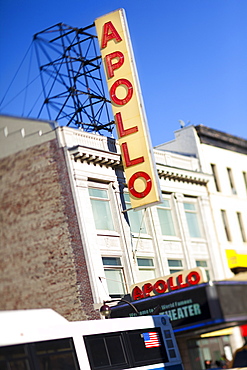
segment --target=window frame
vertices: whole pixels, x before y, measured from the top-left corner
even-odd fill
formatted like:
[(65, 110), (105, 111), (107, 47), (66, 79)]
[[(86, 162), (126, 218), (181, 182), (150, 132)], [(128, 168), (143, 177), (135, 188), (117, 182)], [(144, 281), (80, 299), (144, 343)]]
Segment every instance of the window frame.
[(221, 213), (221, 217), (223, 226), (225, 233), (226, 238), (228, 242), (232, 242), (232, 237), (229, 225), (227, 214), (226, 210), (222, 209), (220, 211)]
[[(123, 196), (126, 208), (126, 212), (128, 217), (130, 230), (133, 235), (133, 236), (137, 236), (141, 235), (141, 237), (144, 237), (148, 235), (147, 227), (145, 219), (145, 211), (143, 210), (137, 210), (131, 209), (131, 204), (130, 197), (129, 192), (125, 191), (123, 192)], [(135, 218), (135, 222), (140, 225), (138, 231), (134, 230), (132, 230), (133, 226), (133, 224), (131, 227), (131, 220), (134, 220)], [(126, 196), (129, 197), (128, 201), (127, 199), (126, 201)]]
[[(127, 292), (127, 286), (126, 281), (123, 264), (120, 256), (107, 256), (105, 255), (101, 257), (106, 281), (108, 292), (109, 296), (113, 299), (123, 298), (123, 297)], [(123, 291), (122, 295), (120, 292), (119, 294), (110, 292), (110, 283), (107, 282), (110, 280), (106, 275), (106, 271), (118, 271), (120, 272), (121, 280), (123, 281), (116, 281), (112, 279), (112, 281), (114, 281), (122, 284)], [(120, 263), (118, 264), (104, 264), (104, 259), (112, 259), (119, 260)]]
[(244, 226), (242, 215), (242, 213), (237, 211), (236, 213), (239, 227), (241, 236), (242, 237), (242, 241), (245, 243), (247, 242), (247, 238), (246, 233)]
[[(201, 267), (205, 269), (206, 275), (209, 282), (211, 280), (210, 273), (210, 266), (208, 264), (208, 260), (204, 259), (199, 259), (199, 258), (195, 260), (196, 264), (196, 267)], [(206, 267), (205, 265), (204, 267), (202, 262), (205, 262), (206, 263)]]
[[(116, 226), (114, 220), (112, 206), (112, 204), (109, 192), (109, 186), (105, 184), (95, 183), (90, 183), (88, 186), (88, 192), (94, 221), (97, 232), (110, 233), (116, 233)], [(97, 220), (96, 216), (97, 216), (94, 210), (93, 201), (97, 201), (102, 202), (106, 205), (107, 213), (106, 211), (107, 217), (108, 223), (109, 221), (109, 217), (108, 217), (110, 214), (110, 222), (112, 227), (104, 228), (99, 228), (97, 224)], [(107, 197), (105, 198), (98, 197), (90, 194), (90, 189), (94, 190), (105, 191)]]
[(246, 171), (242, 171), (243, 178), (246, 192), (247, 194), (247, 172)]
[[(178, 258), (174, 258), (171, 257), (167, 258), (167, 261), (169, 270), (169, 274), (171, 274), (181, 272), (184, 270), (184, 263), (183, 259)], [(171, 266), (169, 262), (172, 262), (170, 261), (176, 262), (174, 261), (181, 262), (181, 265), (179, 266), (173, 265), (175, 266)], [(174, 269), (173, 268), (173, 267), (179, 267)], [(182, 268), (179, 268), (180, 267)]]
[[(194, 198), (188, 198), (184, 197), (183, 203), (184, 211), (187, 223), (189, 234), (191, 239), (195, 239), (196, 240), (205, 238), (202, 222), (200, 210), (198, 204), (198, 200)], [(196, 224), (197, 228), (196, 233), (198, 233), (198, 236), (192, 235), (193, 233), (192, 227)], [(190, 204), (194, 206), (194, 209), (187, 209), (185, 208), (185, 204)], [(189, 222), (189, 214), (194, 216), (193, 226), (190, 222)]]
[[(160, 226), (161, 233), (164, 239), (165, 238), (178, 238), (177, 226), (176, 219), (175, 217), (173, 208), (171, 203), (172, 201), (171, 197), (167, 196), (166, 197), (163, 193), (162, 199), (162, 203), (156, 206), (157, 212), (158, 217)], [(175, 234), (163, 233), (162, 227), (161, 216), (161, 215), (159, 212), (159, 210), (164, 210), (169, 212), (170, 219), (172, 222), (172, 226), (174, 233)], [(164, 203), (167, 202), (168, 202), (169, 206), (165, 206)]]
[[(147, 257), (139, 256), (135, 259), (137, 260), (137, 264), (139, 272), (142, 271), (152, 271), (154, 275), (153, 277), (149, 276), (147, 276), (146, 278), (139, 280), (141, 281), (145, 281), (151, 279), (155, 279), (156, 277), (156, 270), (154, 262), (154, 258), (152, 257)], [(140, 260), (147, 260), (152, 261), (152, 265), (141, 265), (139, 264)]]
[(211, 168), (213, 176), (216, 189), (217, 192), (221, 192), (221, 188), (219, 180), (218, 172), (217, 169), (216, 164), (211, 163), (210, 166), (211, 164)]
[(227, 170), (228, 178), (232, 194), (235, 195), (237, 195), (237, 192), (234, 180), (233, 175), (232, 169), (229, 167), (227, 167), (226, 170)]

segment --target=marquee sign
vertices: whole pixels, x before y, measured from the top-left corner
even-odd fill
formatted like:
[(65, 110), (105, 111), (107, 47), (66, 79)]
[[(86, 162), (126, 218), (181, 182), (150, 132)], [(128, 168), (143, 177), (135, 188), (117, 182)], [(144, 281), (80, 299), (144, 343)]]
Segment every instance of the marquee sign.
[(165, 314), (169, 316), (174, 330), (177, 334), (189, 330), (196, 330), (198, 334), (213, 330), (215, 324), (218, 330), (220, 324), (222, 328), (229, 328), (230, 326), (243, 325), (247, 323), (247, 280), (243, 281), (229, 281), (225, 280), (192, 285), (160, 294), (151, 296), (135, 301), (131, 301), (137, 311), (134, 310), (129, 304), (123, 303), (111, 307), (111, 318), (127, 317), (153, 315), (155, 311), (160, 315)]
[(139, 283), (131, 286), (130, 289), (132, 296), (133, 300), (137, 300), (145, 298), (152, 296), (163, 294), (167, 292), (175, 291), (192, 286), (200, 284), (207, 281), (207, 277), (204, 269), (199, 267), (190, 270), (186, 270), (163, 277), (157, 279), (153, 279), (149, 281)]
[[(194, 287), (190, 287), (180, 290), (146, 298), (132, 303), (133, 303), (141, 316), (153, 315), (154, 310), (159, 306), (159, 315), (165, 314), (170, 317), (171, 323), (175, 332), (182, 331), (194, 328), (195, 324), (198, 328), (208, 323), (212, 324), (215, 320), (222, 319), (222, 316), (218, 310), (219, 304), (217, 300), (211, 299), (211, 295), (210, 291), (211, 287), (206, 284), (201, 284)], [(130, 317), (137, 316), (137, 313), (127, 304), (113, 306), (111, 309), (111, 318), (126, 317)]]
[(161, 194), (159, 186), (159, 181), (154, 160), (150, 138), (148, 130), (144, 107), (141, 95), (135, 63), (124, 10), (120, 9), (96, 19), (95, 23), (107, 81), (114, 116), (123, 160), (124, 169), (129, 190), (132, 208), (144, 208), (161, 202)]

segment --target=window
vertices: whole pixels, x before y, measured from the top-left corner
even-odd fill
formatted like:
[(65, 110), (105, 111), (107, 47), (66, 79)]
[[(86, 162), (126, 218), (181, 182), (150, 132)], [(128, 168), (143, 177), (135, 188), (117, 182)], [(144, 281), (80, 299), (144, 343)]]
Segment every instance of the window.
[(201, 233), (197, 211), (196, 204), (191, 202), (184, 202), (184, 207), (185, 213), (190, 235), (193, 238), (200, 238), (202, 237)]
[(9, 370), (7, 369), (11, 369), (18, 370), (16, 369), (24, 370), (28, 370), (30, 369), (32, 365), (31, 358), (28, 356), (27, 351), (27, 345), (16, 345), (12, 346), (0, 347), (0, 369)]
[[(84, 340), (90, 364), (92, 370), (109, 370), (133, 368), (155, 364), (162, 362), (163, 363), (168, 363), (168, 357), (162, 338), (162, 334), (159, 328), (141, 329), (136, 330), (122, 331), (111, 333), (91, 335), (84, 336)], [(146, 338), (150, 333), (155, 334), (160, 342), (160, 345), (151, 347), (146, 346), (145, 343)]]
[(231, 168), (227, 168), (227, 171), (230, 185), (232, 193), (233, 194), (237, 194), (234, 183), (233, 178), (232, 172)]
[(246, 234), (244, 228), (243, 220), (242, 218), (242, 214), (239, 212), (237, 212), (237, 217), (240, 230), (243, 242), (247, 242)]
[(161, 228), (162, 235), (173, 236), (175, 236), (176, 235), (173, 221), (172, 216), (170, 201), (166, 199), (163, 199), (163, 203), (157, 207), (157, 210), (160, 224)]
[(125, 287), (123, 271), (123, 267), (121, 266), (121, 262), (120, 258), (116, 257), (102, 257), (102, 261), (104, 266), (104, 270), (107, 284), (110, 298), (119, 298), (123, 297), (126, 292)]
[(223, 225), (224, 227), (227, 240), (230, 241), (232, 240), (231, 237), (228, 221), (226, 212), (225, 210), (221, 210), (221, 214)]
[[(129, 219), (131, 231), (135, 233), (142, 233), (147, 234), (147, 233), (144, 220), (144, 213), (142, 210), (136, 211), (132, 210), (128, 210), (127, 213)], [(128, 193), (124, 193), (124, 198), (126, 206), (126, 209), (132, 208), (131, 207), (130, 197)]]
[(92, 369), (104, 369), (113, 368), (117, 366), (123, 367), (127, 366), (127, 358), (123, 343), (123, 338), (121, 333), (114, 333), (106, 335), (93, 335), (84, 337), (90, 363)]
[[(141, 366), (149, 365), (153, 363), (153, 364), (168, 362), (168, 357), (164, 346), (163, 345), (161, 332), (159, 328), (153, 328), (151, 329), (146, 329), (129, 331), (128, 338), (130, 346), (134, 361), (134, 367)], [(146, 335), (150, 333), (157, 333), (157, 337), (161, 345), (157, 347), (149, 347), (144, 344), (146, 339)]]
[(72, 338), (63, 338), (65, 339), (52, 340), (26, 344), (3, 347), (0, 348), (0, 369), (6, 369), (27, 370), (31, 369), (50, 370), (62, 370), (66, 369), (75, 370), (79, 370), (79, 366)]
[(170, 274), (182, 271), (183, 269), (183, 264), (182, 260), (172, 259), (168, 259), (168, 265), (170, 269)]
[(55, 340), (36, 343), (35, 345), (36, 353), (39, 365), (39, 370), (50, 370), (54, 369), (58, 370), (69, 369), (79, 369), (73, 346), (73, 339), (58, 339), (60, 340)]
[(243, 171), (243, 177), (246, 190), (247, 192), (247, 173)]
[(196, 260), (196, 266), (199, 267), (203, 267), (205, 270), (208, 281), (210, 281), (210, 275), (208, 265), (206, 260)]
[(143, 281), (155, 278), (155, 275), (154, 262), (152, 258), (137, 258), (137, 260), (139, 271), (139, 275), (140, 281)]
[(107, 190), (103, 189), (89, 188), (89, 194), (90, 196), (93, 213), (95, 224), (97, 230), (114, 230), (114, 226), (111, 213), (110, 207), (110, 203)]
[(211, 167), (214, 179), (215, 185), (217, 192), (220, 192), (221, 191), (219, 183), (218, 175), (216, 166), (215, 164), (211, 164)]

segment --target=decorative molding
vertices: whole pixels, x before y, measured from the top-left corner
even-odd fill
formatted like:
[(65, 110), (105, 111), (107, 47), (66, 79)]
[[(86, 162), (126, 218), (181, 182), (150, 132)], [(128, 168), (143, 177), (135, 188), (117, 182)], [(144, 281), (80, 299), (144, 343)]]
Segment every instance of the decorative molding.
[(91, 163), (95, 165), (105, 166), (108, 167), (112, 167), (112, 168), (121, 166), (122, 164), (121, 158), (120, 154), (94, 149), (82, 146), (77, 146), (70, 149), (69, 149), (72, 159), (90, 164)]
[(192, 171), (187, 171), (183, 169), (177, 169), (167, 166), (162, 166), (162, 168), (158, 168), (157, 171), (160, 179), (161, 178), (175, 181), (179, 181), (183, 182), (196, 184), (204, 186), (207, 184), (211, 177), (210, 175)]
[(76, 185), (76, 186), (81, 187), (87, 188), (88, 186), (88, 177), (81, 171), (75, 170), (74, 168), (74, 178)]

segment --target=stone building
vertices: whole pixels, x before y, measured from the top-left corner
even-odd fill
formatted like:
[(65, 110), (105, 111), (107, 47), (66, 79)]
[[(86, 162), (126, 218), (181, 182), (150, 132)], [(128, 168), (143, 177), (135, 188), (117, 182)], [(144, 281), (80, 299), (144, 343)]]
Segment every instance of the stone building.
[(175, 132), (175, 140), (159, 145), (157, 149), (166, 151), (177, 152), (195, 156), (200, 162), (200, 171), (212, 174), (214, 181), (210, 181), (207, 187), (212, 211), (213, 221), (216, 227), (220, 253), (226, 255), (227, 259), (223, 258), (223, 267), (225, 276), (229, 276), (229, 268), (235, 273), (247, 270), (247, 140), (200, 125), (196, 126), (189, 126)]
[[(154, 153), (163, 199), (162, 204), (138, 211), (130, 210), (130, 201), (123, 170), (118, 142), (111, 138), (67, 127), (57, 127), (55, 123), (29, 119), (0, 116), (1, 218), (1, 252), (0, 263), (1, 273), (0, 288), (1, 298), (0, 309), (52, 308), (69, 320), (100, 319), (99, 309), (105, 300), (118, 299), (130, 293), (130, 286), (136, 283), (203, 266), (210, 281), (218, 281), (233, 276), (227, 249), (244, 256), (246, 224), (246, 165), (246, 154), (215, 145), (212, 137), (218, 132), (199, 126), (185, 128), (177, 133), (175, 141), (156, 147)], [(233, 209), (235, 217), (231, 233), (232, 241), (227, 240), (222, 209), (228, 213)], [(215, 189), (215, 168), (223, 173), (223, 159), (228, 169), (222, 178), (222, 194)], [(189, 351), (183, 339), (179, 345), (188, 370), (193, 368), (189, 364)], [(225, 185), (225, 177), (233, 171), (237, 194), (232, 194), (232, 188)], [(238, 329), (233, 347), (238, 345), (241, 337)], [(221, 135), (223, 141), (227, 144), (227, 137)], [(225, 344), (217, 341), (219, 349)], [(209, 137), (213, 141), (209, 144), (205, 139)], [(238, 174), (235, 180), (235, 170)], [(239, 145), (244, 146), (246, 141)]]

